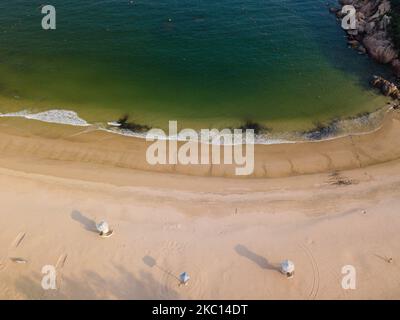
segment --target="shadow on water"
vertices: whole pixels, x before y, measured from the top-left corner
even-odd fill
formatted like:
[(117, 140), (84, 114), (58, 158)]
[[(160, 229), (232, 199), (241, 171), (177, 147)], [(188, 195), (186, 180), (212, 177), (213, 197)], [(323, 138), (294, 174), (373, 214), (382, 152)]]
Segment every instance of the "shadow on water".
[(179, 283), (180, 283), (180, 279), (175, 275), (171, 272), (158, 265), (157, 264), (156, 260), (153, 257), (146, 255), (142, 260), (147, 266), (151, 268), (155, 267), (157, 268), (168, 276), (174, 279)]

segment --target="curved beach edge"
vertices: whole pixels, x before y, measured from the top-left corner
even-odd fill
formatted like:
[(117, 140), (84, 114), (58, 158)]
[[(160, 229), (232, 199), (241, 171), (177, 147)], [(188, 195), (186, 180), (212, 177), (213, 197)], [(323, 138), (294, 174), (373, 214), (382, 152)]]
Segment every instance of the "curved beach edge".
[[(400, 182), (400, 160), (339, 173), (340, 178), (354, 181), (351, 185), (332, 184), (327, 174), (319, 174), (277, 179), (224, 179), (162, 174), (103, 166), (92, 163), (26, 158), (7, 158), (3, 155), (0, 159), (0, 200), (2, 204), (0, 223), (4, 227), (0, 237), (0, 247), (10, 251), (0, 256), (0, 299), (7, 299), (233, 299), (398, 299), (400, 295), (398, 264), (400, 260), (400, 217), (398, 213)], [(56, 290), (42, 290), (40, 269), (47, 264), (55, 265), (60, 275)], [(353, 265), (362, 276), (357, 283), (357, 290), (342, 290), (343, 266)], [(293, 261), (296, 267), (295, 280), (288, 280), (276, 268), (286, 259)], [(116, 235), (109, 239), (100, 239), (94, 228), (98, 221), (107, 221)], [(188, 286), (179, 286), (178, 275), (185, 270), (192, 277)], [(5, 168), (13, 164), (15, 170)], [(27, 261), (19, 266), (17, 261)]]
[[(227, 177), (244, 177), (236, 176), (236, 165), (213, 164), (205, 165), (150, 165), (146, 160), (146, 149), (153, 143), (140, 138), (136, 138), (113, 134), (90, 127), (81, 127), (63, 126), (18, 118), (0, 118), (0, 149), (1, 159), (12, 159), (6, 167), (13, 167), (19, 160), (30, 165), (40, 162), (50, 161), (54, 164), (69, 162), (93, 164), (122, 168), (157, 172), (198, 176)], [(369, 133), (345, 136), (334, 139), (315, 142), (303, 142), (287, 144), (259, 145), (254, 146), (255, 156), (254, 173), (245, 177), (260, 178), (271, 178), (338, 171), (359, 168), (395, 160), (400, 158), (400, 111), (391, 109), (386, 115), (380, 127)], [(178, 147), (185, 142), (178, 142)]]

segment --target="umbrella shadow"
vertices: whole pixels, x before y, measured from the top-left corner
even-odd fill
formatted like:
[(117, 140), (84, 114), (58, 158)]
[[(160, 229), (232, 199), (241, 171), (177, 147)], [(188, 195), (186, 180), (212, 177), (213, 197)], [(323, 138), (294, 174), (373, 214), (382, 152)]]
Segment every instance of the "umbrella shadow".
[(280, 272), (280, 270), (279, 265), (273, 264), (272, 264), (264, 257), (257, 254), (250, 250), (245, 246), (240, 244), (237, 244), (234, 249), (238, 255), (239, 255), (248, 259), (258, 265), (260, 268), (265, 269), (272, 270)]
[(181, 281), (178, 277), (171, 272), (165, 269), (158, 265), (157, 264), (156, 260), (152, 257), (147, 255), (145, 256), (144, 256), (142, 260), (147, 266), (151, 268), (155, 267), (157, 268), (170, 277), (174, 278), (176, 280), (180, 283)]
[(57, 290), (43, 290), (40, 284), (42, 280), (43, 274), (36, 272), (25, 276), (17, 277), (14, 284), (17, 291), (24, 299), (33, 300), (121, 300), (175, 300), (180, 298), (178, 292), (167, 284), (158, 282), (150, 273), (141, 270), (137, 275), (122, 265), (113, 265), (115, 273), (111, 278), (91, 270), (81, 270), (78, 277), (74, 277), (62, 276), (62, 283), (58, 284)]
[(76, 221), (80, 223), (86, 230), (93, 232), (98, 233), (96, 226), (96, 222), (93, 220), (89, 218), (84, 215), (79, 211), (78, 210), (74, 210), (71, 214), (71, 218)]

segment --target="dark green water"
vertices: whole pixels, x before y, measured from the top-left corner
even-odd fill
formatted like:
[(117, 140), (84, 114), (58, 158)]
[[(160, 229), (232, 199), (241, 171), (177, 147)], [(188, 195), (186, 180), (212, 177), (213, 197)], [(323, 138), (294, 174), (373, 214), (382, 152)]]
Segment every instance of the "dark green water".
[(4, 113), (26, 109), (34, 111), (54, 109), (76, 110), (82, 118), (90, 122), (104, 122), (114, 120), (128, 112), (135, 121), (153, 126), (166, 127), (168, 120), (178, 120), (180, 127), (189, 126), (196, 128), (218, 126), (233, 126), (248, 120), (257, 121), (277, 130), (298, 130), (312, 127), (312, 123), (374, 110), (381, 106), (384, 100), (368, 88), (368, 79), (373, 74), (382, 74), (385, 70), (368, 59), (347, 48), (343, 33), (334, 17), (327, 11), (326, 0), (88, 0), (50, 0), (57, 10), (57, 31), (44, 31), (41, 27), (41, 1), (23, 0), (2, 0), (0, 4), (0, 112)]

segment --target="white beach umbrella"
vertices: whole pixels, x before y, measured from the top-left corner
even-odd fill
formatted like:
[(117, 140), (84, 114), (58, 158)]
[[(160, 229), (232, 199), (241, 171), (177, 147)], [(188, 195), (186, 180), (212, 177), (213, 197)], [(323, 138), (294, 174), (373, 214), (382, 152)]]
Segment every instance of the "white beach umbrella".
[(190, 280), (190, 276), (185, 272), (183, 272), (179, 277), (179, 278), (181, 282), (181, 284), (188, 284), (186, 283)]
[(289, 260), (286, 260), (281, 263), (281, 272), (289, 277), (293, 276), (295, 269), (294, 263), (293, 262)]
[(108, 237), (112, 235), (113, 231), (111, 230), (110, 229), (108, 223), (104, 221), (102, 221), (96, 225), (97, 229), (102, 237)]

